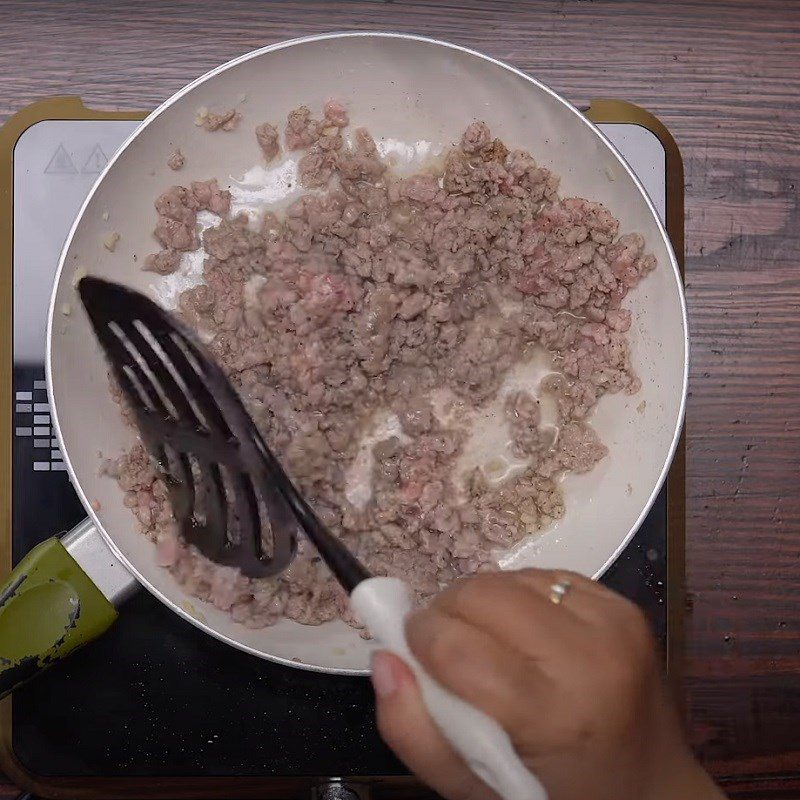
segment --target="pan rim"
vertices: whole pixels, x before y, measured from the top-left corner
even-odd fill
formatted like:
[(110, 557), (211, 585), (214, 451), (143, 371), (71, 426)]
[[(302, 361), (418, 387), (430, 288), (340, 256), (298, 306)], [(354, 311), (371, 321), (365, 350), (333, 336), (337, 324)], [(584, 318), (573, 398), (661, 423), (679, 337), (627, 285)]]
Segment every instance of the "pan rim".
[(215, 629), (190, 614), (173, 599), (150, 583), (121, 551), (100, 521), (75, 472), (69, 452), (65, 446), (53, 390), (52, 342), (57, 290), (61, 283), (68, 252), (86, 210), (98, 188), (114, 165), (136, 137), (158, 117), (196, 87), (241, 64), (268, 53), (299, 45), (322, 41), (353, 38), (401, 39), (442, 47), (481, 59), (522, 78), (563, 106), (595, 135), (615, 157), (619, 165), (631, 179), (655, 222), (662, 241), (666, 248), (679, 299), (683, 332), (683, 368), (680, 403), (671, 440), (658, 477), (649, 496), (640, 513), (618, 545), (592, 577), (596, 580), (601, 577), (616, 560), (637, 532), (653, 505), (666, 480), (680, 440), (686, 413), (690, 356), (687, 306), (678, 262), (665, 227), (640, 180), (605, 134), (574, 105), (542, 82), (510, 64), (471, 48), (427, 36), (393, 31), (342, 31), (310, 35), (277, 42), (244, 54), (215, 67), (186, 85), (157, 107), (125, 140), (98, 177), (82, 204), (63, 245), (53, 283), (47, 317), (45, 376), (53, 423), (70, 480), (88, 515), (112, 552), (140, 584), (181, 617), (215, 638), (240, 650), (273, 662), (318, 673), (357, 676), (369, 675), (369, 669), (335, 668), (295, 662), (283, 657), (270, 654)]

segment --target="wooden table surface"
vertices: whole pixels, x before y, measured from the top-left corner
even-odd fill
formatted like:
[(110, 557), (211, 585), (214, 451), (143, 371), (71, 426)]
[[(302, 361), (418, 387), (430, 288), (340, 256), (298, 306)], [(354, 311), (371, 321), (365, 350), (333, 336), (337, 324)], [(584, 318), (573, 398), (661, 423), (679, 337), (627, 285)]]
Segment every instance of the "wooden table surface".
[[(345, 29), (403, 30), (438, 37), (483, 50), (538, 77), (579, 105), (597, 97), (619, 97), (649, 108), (670, 128), (683, 152), (686, 171), (687, 288), (693, 347), (688, 423), (687, 566), (690, 612), (687, 622), (685, 681), (693, 745), (735, 798), (800, 798), (800, 325), (800, 133), (800, 104), (797, 98), (800, 63), (800, 3), (789, 0), (683, 0), (679, 2), (615, 0), (549, 0), (545, 2), (403, 2), (292, 2), (103, 0), (0, 2), (0, 121), (35, 99), (55, 94), (79, 94), (92, 107), (146, 110), (210, 67), (251, 49), (297, 35)], [(12, 786), (0, 786), (0, 799), (14, 794)]]

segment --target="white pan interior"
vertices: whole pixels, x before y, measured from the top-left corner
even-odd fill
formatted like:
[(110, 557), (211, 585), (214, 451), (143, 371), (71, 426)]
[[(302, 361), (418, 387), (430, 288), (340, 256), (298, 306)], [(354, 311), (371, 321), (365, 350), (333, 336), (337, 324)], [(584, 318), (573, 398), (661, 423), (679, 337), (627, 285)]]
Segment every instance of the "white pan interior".
[[(635, 314), (630, 339), (643, 390), (636, 396), (607, 396), (601, 400), (592, 421), (611, 454), (593, 472), (565, 480), (567, 514), (556, 526), (520, 547), (503, 565), (567, 568), (595, 577), (605, 569), (636, 530), (666, 474), (682, 420), (687, 364), (686, 316), (676, 264), (664, 232), (642, 190), (612, 148), (584, 117), (547, 89), (506, 66), (475, 53), (429, 40), (397, 35), (354, 34), (301, 39), (252, 53), (200, 79), (152, 114), (107, 168), (87, 201), (65, 247), (51, 307), (49, 385), (69, 472), (86, 505), (99, 500), (100, 511), (91, 513), (120, 557), (150, 590), (184, 616), (227, 642), (267, 658), (309, 668), (341, 672), (365, 671), (371, 646), (341, 622), (310, 628), (286, 620), (265, 630), (247, 630), (210, 606), (186, 595), (155, 561), (154, 546), (140, 534), (115, 482), (98, 476), (99, 454), (116, 455), (133, 441), (108, 393), (106, 367), (71, 283), (76, 269), (124, 282), (162, 299), (175, 290), (168, 280), (139, 270), (145, 255), (158, 249), (151, 233), (155, 223), (154, 198), (170, 184), (216, 177), (224, 187), (262, 161), (252, 129), (267, 120), (282, 128), (287, 112), (303, 102), (316, 110), (330, 97), (347, 101), (353, 127), (362, 125), (411, 160), (452, 145), (470, 122), (481, 118), (511, 147), (523, 147), (561, 177), (561, 193), (603, 201), (621, 221), (623, 230), (641, 231), (659, 266), (625, 301)], [(193, 123), (199, 106), (221, 111), (237, 104), (244, 117), (236, 132), (208, 134)], [(167, 157), (178, 146), (186, 157), (186, 166), (177, 174), (166, 168)], [(121, 235), (113, 253), (104, 248), (103, 240), (114, 230)], [(275, 180), (274, 197), (284, 199), (293, 193)]]

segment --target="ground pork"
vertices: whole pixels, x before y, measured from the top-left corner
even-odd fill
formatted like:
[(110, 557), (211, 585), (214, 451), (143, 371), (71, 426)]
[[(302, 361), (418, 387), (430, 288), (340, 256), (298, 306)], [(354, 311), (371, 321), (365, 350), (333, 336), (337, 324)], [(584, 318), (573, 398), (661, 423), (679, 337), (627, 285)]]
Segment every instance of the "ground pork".
[(171, 274), (177, 270), (181, 261), (181, 253), (173, 249), (164, 249), (158, 253), (146, 256), (143, 267), (144, 270), (154, 272), (163, 275)]
[(312, 119), (310, 109), (306, 106), (301, 106), (289, 113), (285, 129), (285, 139), (287, 149), (294, 150), (306, 148), (315, 143), (319, 135), (321, 125), (319, 121)]
[[(638, 233), (620, 235), (618, 222), (602, 204), (558, 196), (558, 179), (523, 150), (510, 151), (481, 121), (471, 124), (439, 168), (401, 179), (390, 173), (368, 131), (359, 128), (345, 139), (348, 116), (343, 104), (331, 100), (318, 121), (304, 105), (289, 114), (284, 135), (287, 150), (300, 150), (301, 183), (323, 190), (297, 199), (281, 218), (268, 212), (260, 226), (229, 214), (231, 196), (212, 181), (172, 187), (158, 198), (156, 237), (165, 249), (148, 259), (144, 267), (164, 274), (177, 268), (181, 251), (198, 248), (197, 211), (207, 208), (222, 218), (203, 234), (205, 282), (182, 293), (178, 307), (189, 325), (215, 333), (208, 347), (236, 387), (266, 440), (329, 528), (377, 574), (403, 576), (423, 600), (462, 574), (494, 568), (496, 555), (564, 514), (559, 478), (565, 471), (588, 472), (607, 452), (586, 419), (603, 394), (638, 390), (626, 335), (632, 316), (622, 305), (628, 291), (656, 265)], [(116, 462), (112, 470), (144, 532), (156, 543), (159, 562), (191, 593), (230, 613), (235, 621), (258, 628), (286, 617), (310, 625), (341, 617), (354, 625), (345, 597), (311, 545), (302, 541), (293, 565), (278, 578), (256, 580), (208, 561), (180, 537), (170, 512), (165, 486), (140, 445)], [(499, 396), (514, 455), (523, 467), (501, 483), (491, 483), (483, 469), (459, 467), (473, 423)], [(555, 370), (530, 391), (504, 391), (505, 376), (536, 348), (549, 352)], [(350, 470), (367, 452), (367, 494), (349, 495)], [(554, 425), (543, 425), (536, 391), (553, 396), (559, 415)], [(264, 124), (255, 133), (267, 159), (278, 148), (277, 130)], [(445, 392), (461, 411), (451, 416), (437, 412), (433, 397)], [(373, 433), (388, 413), (398, 422), (386, 436)]]
[(512, 441), (512, 452), (516, 457), (523, 458), (530, 456), (538, 457), (547, 452), (553, 447), (554, 439), (554, 432), (541, 426), (541, 415), (539, 401), (528, 392), (516, 391), (508, 394), (505, 400), (505, 410)]
[(174, 171), (180, 170), (185, 164), (185, 157), (178, 148), (168, 157), (167, 166)]
[(279, 134), (277, 128), (269, 123), (264, 123), (256, 127), (255, 132), (256, 138), (259, 145), (266, 160), (270, 161), (278, 155), (280, 149), (279, 142)]
[(193, 182), (189, 188), (181, 186), (172, 186), (156, 199), (155, 206), (158, 216), (154, 236), (162, 246), (162, 251), (145, 259), (145, 269), (165, 274), (172, 272), (177, 268), (179, 261), (175, 255), (175, 251), (192, 251), (200, 248), (200, 242), (197, 232), (197, 212), (205, 210), (223, 217), (229, 213), (231, 198), (230, 192), (219, 188), (216, 178), (210, 180)]
[(196, 119), (196, 123), (207, 131), (212, 132), (220, 130), (228, 132), (234, 130), (238, 125), (243, 116), (233, 108), (222, 112), (214, 112), (204, 108), (198, 111)]

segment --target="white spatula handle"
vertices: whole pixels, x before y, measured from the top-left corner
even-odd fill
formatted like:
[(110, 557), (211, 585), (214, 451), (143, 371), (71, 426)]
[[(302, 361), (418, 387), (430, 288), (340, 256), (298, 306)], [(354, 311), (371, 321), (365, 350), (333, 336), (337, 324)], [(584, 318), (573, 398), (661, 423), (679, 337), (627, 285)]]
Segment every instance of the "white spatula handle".
[(412, 654), (406, 641), (404, 622), (412, 607), (409, 589), (402, 581), (394, 578), (375, 577), (360, 583), (351, 595), (351, 608), (381, 645), (404, 660), (415, 674), (428, 710), (444, 736), (478, 776), (505, 800), (547, 800), (547, 795), (541, 784), (522, 762), (513, 747), (508, 735), (494, 719), (450, 693), (428, 676)]

